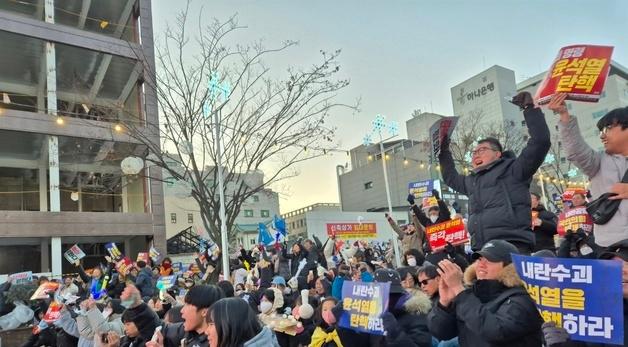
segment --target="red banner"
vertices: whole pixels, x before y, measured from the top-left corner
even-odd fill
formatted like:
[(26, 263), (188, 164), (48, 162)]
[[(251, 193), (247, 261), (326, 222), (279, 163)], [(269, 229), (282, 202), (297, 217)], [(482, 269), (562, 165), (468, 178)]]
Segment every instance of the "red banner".
[(132, 261), (127, 257), (124, 257), (124, 258), (118, 261), (115, 266), (116, 270), (120, 273), (126, 274), (129, 272), (132, 265)]
[(376, 223), (327, 223), (327, 234), (330, 236), (335, 235), (339, 239), (351, 239), (368, 238), (372, 238), (376, 237)]
[(581, 194), (585, 196), (586, 196), (586, 189), (577, 187), (573, 187), (573, 188), (568, 187), (564, 192), (561, 198), (565, 201), (571, 201), (573, 197), (574, 194)]
[(48, 299), (49, 298), (49, 294), (55, 292), (59, 287), (59, 283), (55, 282), (46, 282), (42, 284), (41, 284), (31, 297), (30, 300), (44, 299)]
[(593, 231), (593, 222), (590, 215), (587, 212), (585, 207), (577, 207), (565, 212), (562, 212), (559, 216), (559, 221), (557, 231), (560, 236), (564, 236), (568, 230), (575, 231), (580, 228), (584, 230), (585, 232), (590, 233)]
[(59, 319), (61, 314), (61, 310), (63, 306), (64, 305), (58, 302), (54, 301), (49, 305), (49, 306), (43, 318), (45, 322), (50, 323), (54, 322)]
[(430, 226), (426, 227), (426, 231), (430, 245), (433, 251), (439, 250), (445, 247), (448, 241), (454, 245), (463, 244), (469, 240), (468, 234), (463, 223), (462, 219), (458, 218)]
[(149, 253), (147, 252), (139, 252), (137, 258), (136, 262), (139, 261), (143, 261), (148, 264), (150, 264), (149, 259)]
[(613, 51), (613, 46), (573, 45), (573, 46), (562, 47), (544, 79), (539, 86), (535, 97), (540, 105), (547, 104), (553, 95), (557, 93), (568, 93), (567, 99), (588, 102), (597, 102), (601, 95), (607, 77), (610, 69), (611, 56)]

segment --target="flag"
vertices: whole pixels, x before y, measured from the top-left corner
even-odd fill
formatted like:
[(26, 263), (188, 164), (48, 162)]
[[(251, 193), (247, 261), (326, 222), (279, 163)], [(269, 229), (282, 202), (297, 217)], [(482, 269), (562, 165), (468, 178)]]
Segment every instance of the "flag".
[(273, 230), (274, 228), (277, 232), (278, 231), (285, 237), (287, 233), (285, 219), (279, 218), (276, 214), (273, 219)]
[(267, 246), (271, 246), (274, 242), (273, 238), (270, 234), (268, 230), (268, 229), (264, 223), (259, 223), (258, 228), (259, 233), (258, 234), (258, 243)]

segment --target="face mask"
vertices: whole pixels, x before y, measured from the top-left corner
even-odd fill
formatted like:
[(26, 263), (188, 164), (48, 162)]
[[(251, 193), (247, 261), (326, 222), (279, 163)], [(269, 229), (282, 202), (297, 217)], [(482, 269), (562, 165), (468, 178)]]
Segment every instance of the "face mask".
[(438, 216), (434, 216), (432, 215), (430, 216), (430, 220), (432, 223), (436, 223), (437, 219), (438, 221)]
[(284, 289), (283, 292), (283, 293), (287, 295), (291, 294), (291, 288), (288, 287)]
[(300, 306), (298, 306), (292, 309), (292, 315), (297, 319), (301, 318), (300, 317)]
[(407, 258), (407, 261), (408, 265), (412, 267), (417, 266), (417, 262), (415, 258), (413, 257), (409, 258)]
[(129, 308), (134, 304), (134, 300), (132, 299), (128, 299), (124, 300), (121, 300), (120, 304), (125, 308)]
[(105, 308), (102, 313), (103, 316), (105, 320), (109, 318), (109, 317), (112, 313), (113, 312), (111, 308)]
[(260, 303), (259, 307), (259, 311), (262, 313), (268, 313), (272, 308), (273, 303), (266, 301), (264, 301)]
[(336, 323), (336, 319), (332, 312), (330, 311), (323, 311), (322, 313), (322, 317), (325, 322), (330, 326)]

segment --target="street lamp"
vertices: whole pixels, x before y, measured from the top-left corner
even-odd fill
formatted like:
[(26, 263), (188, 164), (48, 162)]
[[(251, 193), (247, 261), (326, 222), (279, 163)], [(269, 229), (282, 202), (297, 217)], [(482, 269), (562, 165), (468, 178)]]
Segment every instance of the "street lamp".
[[(217, 162), (217, 174), (219, 194), (221, 229), (222, 268), (223, 272), (223, 278), (226, 280), (229, 276), (229, 262), (228, 239), (226, 223), (226, 210), (225, 205), (224, 182), (222, 168), (222, 151), (220, 137), (220, 117), (219, 113), (221, 109), (214, 111), (214, 117), (215, 139)], [(216, 100), (220, 100), (221, 96), (224, 101), (228, 100), (230, 93), (230, 87), (227, 82), (221, 83), (216, 72), (210, 75), (208, 86), (208, 98), (205, 103), (203, 109), (203, 116), (207, 119), (212, 112), (212, 103)]]
[[(370, 133), (366, 134), (364, 138), (364, 145), (368, 146), (372, 144), (372, 135), (377, 133), (379, 137), (380, 156), (382, 160), (382, 164), (388, 207), (389, 214), (392, 218), (392, 206), (389, 185), (386, 164), (386, 157), (383, 142), (398, 136), (398, 126), (397, 122), (391, 122), (386, 124), (385, 116), (378, 114), (372, 122), (373, 127)], [(395, 258), (396, 268), (401, 266), (400, 256), (399, 253), (397, 235), (392, 230), (393, 249)], [(382, 131), (386, 128), (390, 136), (389, 138), (383, 140)]]

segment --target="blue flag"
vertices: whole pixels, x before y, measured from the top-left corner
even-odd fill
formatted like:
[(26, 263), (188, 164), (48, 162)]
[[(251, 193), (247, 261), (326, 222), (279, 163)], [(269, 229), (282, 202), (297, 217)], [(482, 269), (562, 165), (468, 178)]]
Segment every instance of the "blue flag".
[(287, 233), (285, 220), (281, 218), (279, 218), (276, 214), (273, 219), (273, 228), (278, 231), (284, 236), (286, 236)]
[(258, 228), (259, 232), (258, 237), (258, 243), (261, 244), (268, 246), (272, 245), (274, 241), (272, 236), (270, 234), (265, 224), (263, 223), (259, 223)]

